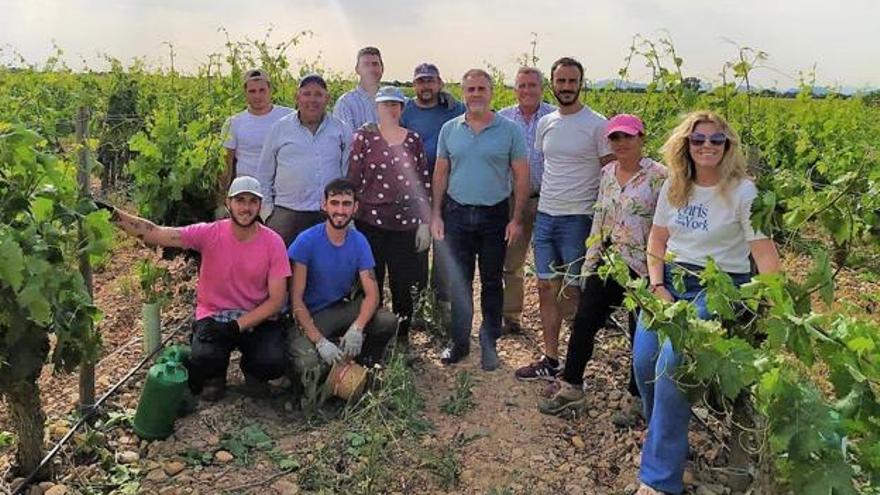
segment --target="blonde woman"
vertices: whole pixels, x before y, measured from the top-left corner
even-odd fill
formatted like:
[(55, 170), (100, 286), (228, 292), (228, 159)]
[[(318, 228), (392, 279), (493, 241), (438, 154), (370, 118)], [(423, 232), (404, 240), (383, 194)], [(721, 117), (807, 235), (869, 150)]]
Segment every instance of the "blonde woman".
[[(748, 176), (738, 136), (723, 118), (711, 112), (697, 111), (688, 115), (674, 130), (662, 149), (670, 175), (661, 190), (647, 244), (647, 260), (650, 287), (656, 296), (670, 302), (683, 299), (695, 305), (701, 318), (709, 318), (704, 294), (696, 276), (686, 274), (684, 292), (673, 288), (671, 268), (677, 265), (697, 273), (705, 267), (710, 257), (739, 285), (751, 279), (750, 254), (761, 274), (778, 271), (779, 259), (775, 244), (763, 234), (753, 230), (750, 217), (751, 205), (758, 191)], [(681, 359), (668, 341), (660, 345), (656, 333), (645, 327), (644, 320), (639, 320), (634, 343), (634, 370), (648, 424), (646, 440), (643, 446), (639, 477), (641, 484), (636, 495), (678, 494), (683, 491), (683, 474), (688, 452), (688, 427), (691, 411), (687, 399), (677, 387), (672, 374)], [(663, 263), (671, 253), (671, 266)]]

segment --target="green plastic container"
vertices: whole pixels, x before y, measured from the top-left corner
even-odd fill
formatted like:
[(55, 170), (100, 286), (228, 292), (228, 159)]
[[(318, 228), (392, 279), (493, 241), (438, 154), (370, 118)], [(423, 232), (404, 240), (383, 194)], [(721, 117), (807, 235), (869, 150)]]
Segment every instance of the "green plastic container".
[(142, 308), (144, 349), (146, 356), (155, 351), (161, 345), (161, 328), (160, 305), (157, 303), (145, 303)]
[(181, 411), (187, 389), (188, 373), (181, 360), (171, 359), (180, 357), (180, 353), (176, 352), (166, 358), (167, 350), (157, 363), (150, 368), (138, 406), (133, 423), (133, 429), (140, 438), (147, 440), (163, 439), (169, 436), (173, 431), (174, 422)]

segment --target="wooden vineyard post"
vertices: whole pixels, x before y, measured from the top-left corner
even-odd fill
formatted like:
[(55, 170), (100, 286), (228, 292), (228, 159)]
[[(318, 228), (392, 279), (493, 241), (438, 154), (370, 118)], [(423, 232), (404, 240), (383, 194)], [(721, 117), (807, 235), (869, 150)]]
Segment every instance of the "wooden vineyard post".
[[(77, 175), (80, 197), (91, 199), (89, 149), (88, 139), (89, 135), (89, 108), (80, 105), (77, 112), (75, 127), (78, 150), (78, 164)], [(95, 401), (95, 363), (87, 356), (80, 365), (79, 382), (79, 410), (85, 416), (89, 416), (93, 412)], [(88, 254), (82, 253), (79, 260), (79, 266), (85, 284), (90, 297), (93, 297), (92, 271)], [(79, 228), (80, 243), (85, 243), (83, 228)]]

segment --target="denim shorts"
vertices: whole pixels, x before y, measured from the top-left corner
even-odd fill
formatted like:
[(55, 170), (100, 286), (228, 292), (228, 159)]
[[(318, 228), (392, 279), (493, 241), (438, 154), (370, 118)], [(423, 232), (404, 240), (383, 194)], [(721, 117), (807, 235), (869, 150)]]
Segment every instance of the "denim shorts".
[(533, 241), (535, 266), (538, 278), (546, 280), (557, 278), (565, 273), (568, 281), (580, 274), (581, 265), (586, 251), (586, 243), (592, 224), (592, 217), (588, 215), (565, 215), (555, 216), (546, 214), (539, 211), (536, 216), (533, 232)]

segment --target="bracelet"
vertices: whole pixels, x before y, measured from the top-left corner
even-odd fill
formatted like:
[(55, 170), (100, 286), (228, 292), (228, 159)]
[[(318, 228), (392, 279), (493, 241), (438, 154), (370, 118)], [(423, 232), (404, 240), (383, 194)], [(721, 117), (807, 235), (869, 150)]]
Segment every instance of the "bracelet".
[(662, 283), (657, 283), (655, 284), (651, 284), (650, 286), (651, 292), (654, 292), (657, 288), (664, 287), (664, 284)]

